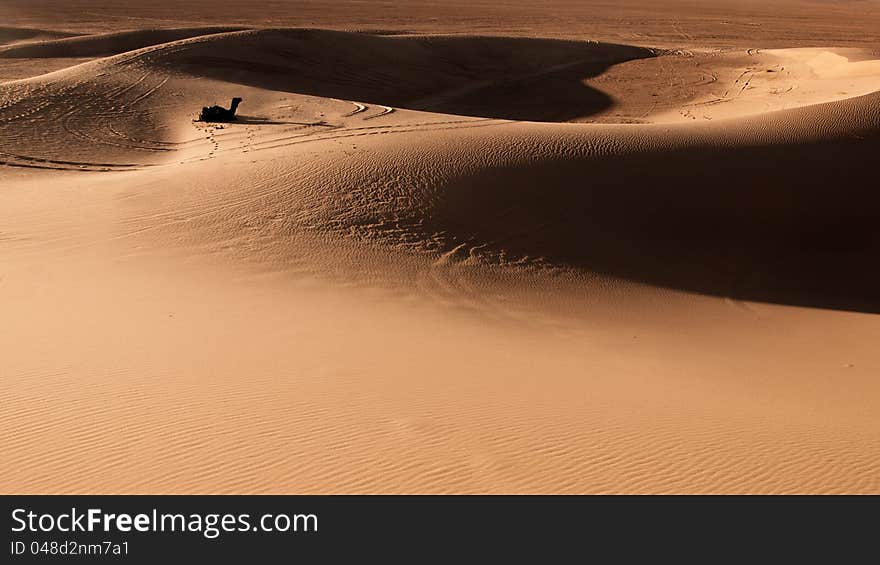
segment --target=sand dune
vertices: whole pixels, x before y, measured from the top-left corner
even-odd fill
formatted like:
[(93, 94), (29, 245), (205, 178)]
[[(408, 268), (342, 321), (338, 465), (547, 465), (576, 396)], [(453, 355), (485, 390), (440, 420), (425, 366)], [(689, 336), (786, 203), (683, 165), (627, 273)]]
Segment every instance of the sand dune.
[(99, 34), (80, 35), (60, 33), (53, 33), (21, 28), (5, 28), (7, 35), (27, 37), (26, 42), (14, 42), (10, 45), (3, 45), (0, 40), (0, 80), (22, 79), (36, 76), (72, 66), (96, 58), (125, 52), (152, 45), (160, 44), (198, 35), (224, 32), (242, 28), (226, 27), (209, 28), (201, 27), (197, 28), (154, 29), (122, 31)]
[[(0, 254), (3, 258), (3, 385), (0, 490), (140, 492), (877, 492), (880, 461), (875, 405), (880, 272), (875, 218), (880, 214), (873, 161), (880, 139), (880, 70), (868, 49), (664, 49), (585, 41), (438, 34), (358, 33), (325, 30), (212, 28), (106, 33), (1, 47), (2, 58), (91, 58), (44, 75), (0, 83)], [(234, 97), (244, 98), (237, 123), (214, 125), (191, 121), (200, 107)]]
[(196, 28), (132, 30), (101, 34), (48, 39), (0, 47), (0, 58), (26, 58), (99, 57), (126, 52), (153, 45), (171, 42), (189, 37), (234, 31), (242, 28), (228, 27), (208, 28)]
[(189, 0), (184, 6), (175, 0), (158, 0), (139, 4), (101, 0), (77, 0), (75, 9), (68, 0), (6, 0), (0, 8), (0, 19), (29, 26), (93, 33), (140, 27), (170, 27), (238, 24), (256, 28), (300, 27), (305, 26), (341, 30), (473, 34), (594, 40), (654, 47), (778, 48), (812, 46), (840, 46), (877, 48), (876, 30), (880, 27), (880, 12), (871, 8), (873, 1), (837, 2), (802, 0), (776, 0), (772, 2), (729, 0), (696, 3), (692, 0), (666, 0), (661, 9), (654, 0), (626, 0), (617, 3), (604, 0), (512, 0), (502, 3), (486, 0), (450, 1), (440, 3), (433, 0), (387, 1), (383, 6), (362, 0), (274, 0), (271, 8), (259, 9), (232, 2)]
[(76, 34), (47, 30), (27, 28), (9, 27), (0, 27), (0, 45), (13, 44), (24, 42), (44, 41), (70, 37)]

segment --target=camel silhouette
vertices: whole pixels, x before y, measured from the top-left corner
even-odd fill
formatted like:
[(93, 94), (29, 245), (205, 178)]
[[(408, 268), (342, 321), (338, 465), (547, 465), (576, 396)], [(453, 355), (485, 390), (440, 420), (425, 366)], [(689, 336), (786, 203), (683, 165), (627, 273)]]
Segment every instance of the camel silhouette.
[(229, 109), (224, 108), (216, 105), (209, 107), (203, 107), (199, 117), (199, 121), (210, 122), (227, 122), (235, 120), (235, 115), (238, 105), (242, 102), (242, 98), (236, 97), (233, 98)]

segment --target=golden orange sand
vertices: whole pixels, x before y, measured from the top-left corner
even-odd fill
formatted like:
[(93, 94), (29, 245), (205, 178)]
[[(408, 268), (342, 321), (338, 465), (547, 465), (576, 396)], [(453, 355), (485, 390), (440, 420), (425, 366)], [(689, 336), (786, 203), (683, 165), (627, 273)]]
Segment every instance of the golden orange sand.
[[(0, 392), (0, 493), (879, 493), (880, 489), (880, 311), (876, 176), (880, 126), (880, 63), (865, 19), (837, 4), (786, 2), (747, 13), (732, 5), (698, 17), (690, 4), (676, 1), (662, 16), (645, 3), (567, 3), (526, 31), (533, 7), (468, 4), (457, 18), (430, 21), (431, 6), (412, 3), (380, 15), (358, 3), (308, 3), (295, 18), (266, 20), (233, 7), (199, 20), (200, 1), (178, 14), (161, 1), (100, 17), (87, 15), (105, 5), (82, 1), (67, 18), (13, 1), (3, 8), (10, 27), (0, 30)], [(200, 106), (228, 101), (244, 97), (238, 122), (218, 126), (191, 121)], [(796, 8), (804, 15), (797, 27), (782, 17)]]

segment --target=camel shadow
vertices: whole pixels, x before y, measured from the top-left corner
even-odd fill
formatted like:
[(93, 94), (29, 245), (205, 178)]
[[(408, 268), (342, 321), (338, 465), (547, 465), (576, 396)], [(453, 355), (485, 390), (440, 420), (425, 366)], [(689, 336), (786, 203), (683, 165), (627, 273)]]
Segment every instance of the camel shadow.
[(235, 119), (235, 123), (250, 125), (286, 125), (315, 126), (330, 126), (325, 121), (311, 122), (291, 121), (279, 120), (263, 117), (238, 114)]

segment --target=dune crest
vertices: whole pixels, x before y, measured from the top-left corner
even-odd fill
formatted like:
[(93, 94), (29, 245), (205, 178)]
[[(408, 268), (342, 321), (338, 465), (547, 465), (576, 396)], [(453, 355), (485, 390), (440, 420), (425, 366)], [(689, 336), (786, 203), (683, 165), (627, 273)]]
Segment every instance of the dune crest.
[[(550, 74), (536, 71), (555, 61), (568, 68), (634, 56), (641, 51), (590, 43), (515, 41), (493, 38), (378, 36), (314, 30), (268, 30), (208, 34), (145, 48), (7, 87), (14, 93), (0, 117), (17, 146), (39, 147), (47, 129), (23, 131), (14, 112), (57, 128), (56, 139), (73, 137), (79, 142), (43, 145), (55, 156), (20, 154), (11, 147), (0, 149), (7, 163), (27, 167), (117, 171), (144, 170), (219, 157), (236, 161), (275, 154), (290, 165), (271, 160), (274, 173), (301, 166), (296, 154), (343, 142), (384, 152), (383, 160), (359, 151), (299, 185), (334, 179), (321, 197), (297, 198), (297, 189), (316, 196), (323, 191), (301, 187), (278, 191), (259, 204), (279, 216), (309, 210), (311, 228), (442, 254), (466, 245), (472, 258), (492, 264), (522, 264), (527, 261), (721, 296), (876, 312), (877, 269), (867, 268), (877, 243), (872, 225), (879, 201), (870, 188), (872, 150), (878, 131), (877, 94), (714, 124), (710, 119), (673, 129), (649, 125), (607, 126), (554, 126), (404, 112), (399, 105), (376, 106), (372, 100), (450, 108), (471, 95), (500, 114), (528, 111), (522, 101), (534, 99), (522, 84), (555, 85)], [(828, 96), (831, 80), (850, 80), (863, 90), (878, 86), (878, 61), (853, 62), (826, 50), (794, 50), (769, 54), (779, 67), (772, 75), (801, 73), (813, 85), (810, 97)], [(242, 93), (246, 101), (239, 122), (222, 127), (187, 123), (188, 113), (199, 107), (198, 87), (201, 76), (214, 76), (215, 92)], [(512, 68), (522, 68), (513, 98), (487, 78), (473, 85), (469, 73), (510, 75)], [(377, 63), (357, 60), (349, 64), (384, 78), (379, 82), (346, 70), (346, 64), (320, 61), (366, 53)], [(751, 111), (764, 96), (749, 91), (756, 78), (743, 79), (742, 98)], [(386, 82), (401, 83), (412, 76), (391, 98), (375, 98)], [(468, 155), (454, 149), (460, 143), (481, 149)], [(425, 102), (422, 91), (451, 91)], [(264, 165), (255, 161), (246, 167), (257, 177)], [(454, 59), (477, 53), (467, 67)], [(101, 149), (103, 161), (81, 158)], [(545, 96), (540, 105), (564, 112)], [(70, 98), (86, 101), (83, 106), (66, 106)], [(187, 173), (213, 178), (213, 170)], [(522, 59), (511, 48), (522, 43)], [(747, 183), (738, 172), (751, 170)], [(169, 103), (161, 93), (177, 93)], [(508, 52), (505, 62), (489, 64)], [(428, 158), (421, 168), (408, 165)], [(378, 147), (370, 137), (383, 136)]]

